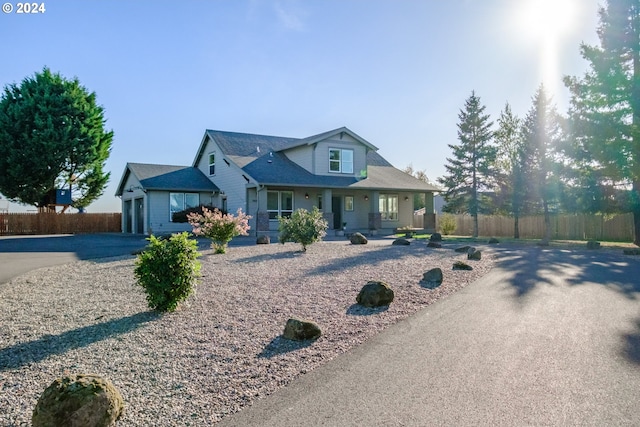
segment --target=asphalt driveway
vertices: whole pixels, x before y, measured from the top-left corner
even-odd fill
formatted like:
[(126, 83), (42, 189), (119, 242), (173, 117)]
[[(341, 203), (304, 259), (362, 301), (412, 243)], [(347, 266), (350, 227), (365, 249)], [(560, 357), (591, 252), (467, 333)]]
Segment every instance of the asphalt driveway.
[(16, 276), (38, 268), (68, 263), (80, 260), (84, 260), (118, 256), (130, 254), (135, 250), (143, 248), (149, 242), (145, 241), (146, 236), (115, 233), (105, 233), (101, 234), (52, 235), (40, 236), (8, 236), (0, 237), (0, 284), (5, 282)]
[(617, 252), (512, 247), (497, 249), (500, 265), (477, 282), (395, 325), (358, 347), (299, 378), (285, 388), (222, 421), (219, 426), (391, 426), (640, 426), (638, 403), (640, 389), (640, 259)]

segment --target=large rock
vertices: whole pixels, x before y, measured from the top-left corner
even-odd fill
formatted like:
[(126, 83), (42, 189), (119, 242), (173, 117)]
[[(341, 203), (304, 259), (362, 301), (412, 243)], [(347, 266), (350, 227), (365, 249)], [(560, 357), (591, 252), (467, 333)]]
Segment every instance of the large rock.
[(316, 339), (321, 336), (321, 330), (316, 324), (310, 321), (293, 318), (289, 318), (286, 323), (283, 334), (284, 338), (292, 340), (300, 341)]
[(455, 252), (460, 253), (468, 253), (469, 250), (474, 248), (470, 247), (472, 246), (462, 246), (455, 249), (454, 250)]
[(368, 242), (367, 238), (362, 234), (358, 232), (351, 234), (350, 238), (350, 242), (353, 244), (367, 244)]
[(442, 236), (441, 234), (436, 232), (431, 235), (429, 240), (433, 242), (441, 242), (442, 240)]
[(491, 244), (498, 244), (499, 242), (500, 241), (496, 238), (493, 237), (489, 239), (488, 243)]
[(453, 265), (453, 270), (473, 270), (473, 268), (469, 265), (465, 263), (462, 261), (456, 261)]
[(270, 244), (270, 237), (267, 235), (261, 235), (257, 237), (256, 244)]
[(357, 303), (366, 307), (376, 307), (389, 305), (394, 300), (394, 292), (385, 282), (377, 281), (370, 281), (365, 285), (363, 286), (356, 299)]
[(410, 245), (410, 241), (406, 239), (402, 238), (398, 238), (393, 241), (392, 245)]
[(442, 283), (443, 279), (443, 273), (441, 268), (434, 268), (430, 270), (429, 270), (423, 274), (423, 278), (422, 281), (428, 283), (435, 283), (439, 284)]
[(43, 393), (40, 397), (33, 412), (32, 419), (33, 427), (67, 426), (72, 427), (106, 427), (114, 425), (124, 411), (124, 399), (110, 381), (97, 375), (88, 375), (78, 374), (56, 379)]
[(427, 243), (427, 247), (434, 248), (442, 248), (442, 244), (434, 241), (430, 241)]
[(587, 249), (599, 249), (601, 245), (600, 242), (596, 241), (588, 241), (587, 244)]
[(470, 260), (481, 260), (481, 251), (474, 248), (471, 248), (467, 253), (467, 259)]

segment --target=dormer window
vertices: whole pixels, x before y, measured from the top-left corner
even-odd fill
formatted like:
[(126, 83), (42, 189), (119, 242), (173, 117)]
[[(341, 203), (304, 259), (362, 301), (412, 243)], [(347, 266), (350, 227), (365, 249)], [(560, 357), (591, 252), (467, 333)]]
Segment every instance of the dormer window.
[(353, 174), (353, 150), (349, 149), (329, 149), (329, 171), (338, 173)]
[(208, 156), (209, 162), (209, 174), (210, 176), (215, 175), (215, 152), (211, 152)]

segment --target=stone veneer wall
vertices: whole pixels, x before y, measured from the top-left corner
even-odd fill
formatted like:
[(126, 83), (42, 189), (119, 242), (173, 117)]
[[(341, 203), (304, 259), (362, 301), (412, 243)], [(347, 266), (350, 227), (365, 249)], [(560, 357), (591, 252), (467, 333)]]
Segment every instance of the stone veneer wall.
[(259, 211), (257, 212), (256, 221), (256, 231), (258, 232), (265, 231), (269, 231), (269, 213), (265, 211)]
[(371, 230), (377, 230), (382, 228), (382, 226), (381, 213), (370, 212), (368, 218), (368, 228)]

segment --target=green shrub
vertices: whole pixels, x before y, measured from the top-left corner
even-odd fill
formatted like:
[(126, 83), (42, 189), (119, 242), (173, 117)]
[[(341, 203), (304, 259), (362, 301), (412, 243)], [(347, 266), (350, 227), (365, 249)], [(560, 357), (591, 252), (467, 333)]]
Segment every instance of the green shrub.
[(201, 264), (196, 259), (201, 255), (197, 251), (197, 242), (189, 238), (187, 231), (179, 234), (175, 234), (167, 239), (159, 239), (152, 235), (149, 239), (149, 244), (142, 253), (138, 255), (134, 272), (138, 285), (143, 287), (147, 295), (147, 301), (150, 308), (162, 312), (171, 312), (175, 311), (179, 303), (185, 300), (194, 292), (200, 272)]
[(328, 224), (316, 206), (311, 212), (304, 209), (298, 209), (292, 213), (291, 218), (279, 217), (279, 241), (283, 244), (287, 242), (301, 243), (304, 251), (306, 251), (306, 247), (311, 244), (322, 239), (326, 234)]
[(223, 212), (216, 208), (212, 211), (203, 206), (202, 214), (192, 213), (187, 216), (189, 223), (193, 228), (193, 233), (197, 235), (204, 236), (212, 240), (212, 248), (214, 248), (216, 253), (225, 253), (228, 242), (238, 235), (247, 235), (250, 228), (248, 222), (251, 216), (244, 214), (240, 208), (237, 211), (236, 216)]
[(455, 216), (449, 213), (445, 213), (440, 216), (439, 221), (439, 227), (443, 235), (448, 235), (452, 234), (455, 230), (457, 226), (456, 220)]

